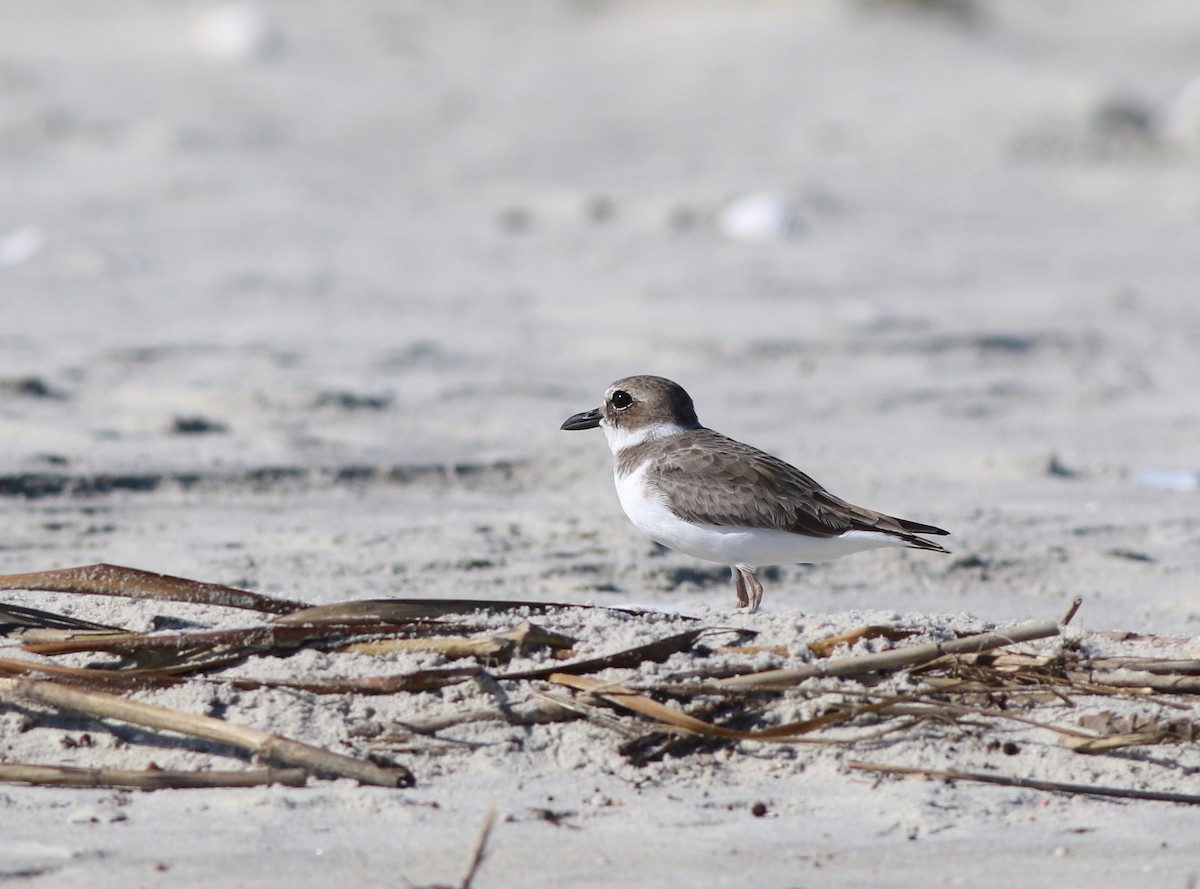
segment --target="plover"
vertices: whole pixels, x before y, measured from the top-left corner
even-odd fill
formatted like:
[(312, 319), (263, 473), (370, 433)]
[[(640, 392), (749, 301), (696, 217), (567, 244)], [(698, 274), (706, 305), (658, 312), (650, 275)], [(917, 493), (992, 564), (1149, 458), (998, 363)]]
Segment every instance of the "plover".
[(920, 535), (948, 535), (942, 528), (881, 514), (838, 498), (800, 470), (767, 453), (700, 425), (688, 392), (676, 383), (659, 376), (640, 375), (623, 378), (608, 387), (602, 407), (572, 415), (560, 426), (563, 430), (603, 428), (615, 460), (614, 475), (618, 496), (625, 513), (637, 528), (660, 544), (703, 560), (731, 565), (739, 606), (757, 611), (764, 591), (755, 571), (761, 566), (820, 562), (880, 547), (904, 547), (947, 553), (945, 547)]

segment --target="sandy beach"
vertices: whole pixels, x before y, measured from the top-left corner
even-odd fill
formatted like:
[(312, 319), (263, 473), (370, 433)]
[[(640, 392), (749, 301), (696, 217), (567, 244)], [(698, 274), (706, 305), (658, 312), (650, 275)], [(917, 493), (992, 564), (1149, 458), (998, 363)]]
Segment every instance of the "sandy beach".
[[(763, 666), (801, 666), (821, 639), (869, 624), (907, 629), (909, 645), (1062, 617), (1077, 596), (1084, 602), (1062, 635), (1023, 646), (1031, 656), (1200, 658), (1200, 176), (1200, 13), (1189, 2), (1008, 4), (978, 0), (757, 2), (241, 3), (49, 0), (4, 6), (0, 39), (0, 574), (110, 562), (321, 605), (353, 599), (468, 598), (597, 605), (530, 616), (593, 658), (702, 625), (755, 631)], [(640, 716), (613, 711), (613, 726), (592, 718), (533, 725), (473, 721), (383, 746), (417, 781), (403, 790), (319, 778), (299, 787), (140, 791), (0, 785), (0, 880), (40, 887), (327, 885), (336, 878), (370, 887), (459, 885), (488, 811), (498, 814), (474, 886), (1094, 886), (1193, 886), (1200, 874), (1200, 811), (1195, 806), (863, 773), (851, 760), (1013, 775), (1058, 782), (1200, 795), (1200, 748), (1194, 740), (1082, 755), (1036, 724), (934, 724), (856, 744), (747, 742), (641, 763), (621, 749)], [(951, 556), (892, 550), (766, 573), (763, 611), (737, 613), (728, 569), (664, 550), (641, 536), (620, 511), (603, 434), (559, 431), (565, 417), (597, 406), (611, 381), (636, 372), (664, 375), (687, 387), (705, 424), (783, 457), (850, 501), (950, 529)], [(406, 725), (553, 688), (472, 680), (425, 693), (321, 696), (293, 689), (238, 690), (218, 676), (134, 694), (137, 701), (224, 718), (363, 758)], [(0, 704), (0, 761), (134, 769), (237, 769), (249, 758), (172, 735), (26, 705)], [(248, 618), (179, 604), (13, 591), (0, 601), (139, 631), (243, 626)], [(447, 667), (435, 654), (342, 654), (312, 649), (244, 662), (241, 676), (343, 678)], [(1078, 728), (1092, 718), (1200, 720), (1194, 693), (1099, 699), (1067, 696), (1042, 718)], [(768, 723), (810, 718), (853, 692), (846, 680), (823, 680), (773, 704)], [(600, 675), (614, 683), (669, 683), (701, 662), (695, 652)], [(900, 670), (870, 692), (906, 695), (915, 679)], [(511, 613), (472, 618), (474, 630), (508, 630)], [(866, 655), (892, 644), (874, 637), (840, 651)], [(520, 656), (508, 669), (545, 667), (545, 654)], [(10, 635), (0, 657), (30, 657)]]

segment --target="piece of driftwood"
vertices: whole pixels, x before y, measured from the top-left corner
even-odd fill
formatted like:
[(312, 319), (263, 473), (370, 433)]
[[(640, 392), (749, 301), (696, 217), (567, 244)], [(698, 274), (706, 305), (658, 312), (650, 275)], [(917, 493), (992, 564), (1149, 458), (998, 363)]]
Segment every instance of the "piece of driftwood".
[(126, 787), (142, 789), (243, 787), (278, 785), (301, 787), (307, 783), (308, 772), (304, 768), (256, 769), (240, 771), (219, 771), (169, 770), (154, 768), (134, 770), (56, 766), (15, 763), (0, 764), (0, 783), (19, 783), (49, 786), (96, 787)]
[(938, 770), (896, 765), (880, 764), (851, 760), (846, 762), (847, 767), (858, 770), (885, 774), (922, 776), (935, 779), (970, 781), (1074, 795), (1084, 795), (1130, 799), (1161, 801), (1200, 806), (1200, 795), (1161, 791), (1154, 791), (1057, 782), (1013, 776), (948, 770)]
[(946, 655), (985, 651), (1006, 645), (1054, 636), (1059, 632), (1057, 623), (1044, 621), (1024, 624), (1007, 630), (984, 633), (942, 642), (900, 647), (876, 654), (826, 660), (792, 669), (775, 669), (720, 679), (715, 685), (733, 690), (783, 690), (812, 678), (825, 677), (852, 677), (916, 666)]
[(383, 766), (349, 757), (257, 729), (210, 717), (197, 715), (132, 701), (106, 693), (76, 689), (49, 680), (19, 679), (0, 679), (0, 700), (12, 703), (34, 703), (102, 718), (110, 718), (225, 744), (249, 751), (257, 756), (305, 768), (320, 774), (351, 778), (365, 784), (395, 787), (410, 786), (414, 781), (412, 773), (402, 765)]

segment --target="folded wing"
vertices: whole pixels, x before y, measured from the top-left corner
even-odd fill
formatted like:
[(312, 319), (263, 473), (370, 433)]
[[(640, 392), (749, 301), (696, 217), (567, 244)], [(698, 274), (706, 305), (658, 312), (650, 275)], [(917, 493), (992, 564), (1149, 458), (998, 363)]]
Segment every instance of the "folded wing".
[(805, 473), (767, 453), (707, 429), (698, 429), (676, 437), (678, 445), (659, 455), (649, 469), (651, 482), (658, 482), (672, 510), (683, 519), (696, 523), (778, 530), (814, 537), (836, 537), (849, 531), (873, 531), (893, 536), (916, 548), (946, 552), (940, 544), (917, 535), (945, 535), (949, 532), (933, 526), (890, 516), (852, 504), (833, 495)]

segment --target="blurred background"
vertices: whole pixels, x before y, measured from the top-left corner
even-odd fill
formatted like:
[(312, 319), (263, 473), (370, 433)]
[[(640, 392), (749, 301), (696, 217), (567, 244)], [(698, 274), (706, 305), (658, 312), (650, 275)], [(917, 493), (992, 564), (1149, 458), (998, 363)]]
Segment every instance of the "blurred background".
[[(500, 567), (485, 582), (503, 588), (517, 569), (495, 554), (506, 546), (530, 550), (523, 584), (548, 593), (680, 585), (650, 570), (612, 495), (604, 443), (557, 432), (565, 415), (595, 406), (613, 378), (644, 371), (674, 377), (690, 390), (705, 423), (792, 459), (846, 498), (954, 528), (964, 549), (960, 587), (1061, 597), (1113, 585), (1154, 624), (1196, 619), (1189, 592), (1173, 586), (1165, 603), (1144, 605), (1146, 582), (1163, 591), (1200, 560), (1195, 501), (1200, 465), (1200, 11), (1193, 2), (921, 0), (526, 0), (522, 2), (186, 2), (182, 0), (7, 0), (0, 4), (0, 481), (10, 495), (8, 565), (28, 571), (31, 549), (70, 563), (96, 556), (212, 576), (213, 552), (181, 538), (198, 518), (134, 519), (129, 507), (99, 538), (68, 503), (54, 522), (15, 503), (92, 486), (158, 489), (159, 504), (182, 496), (178, 482), (273, 470), (382, 472), (454, 464), (497, 482), (467, 509), (544, 523), (507, 542), (465, 532), (444, 547), (487, 550)], [(394, 529), (444, 521), (444, 482), (436, 497), (393, 491), (365, 514), (385, 536), (377, 556), (341, 568), (365, 576), (409, 559)], [(268, 570), (270, 542), (249, 537), (266, 519), (191, 532), (219, 551), (222, 532), (257, 550), (224, 578), (290, 583), (300, 558)], [(577, 550), (566, 568), (533, 567), (551, 539), (576, 539), (581, 529), (601, 535), (599, 580), (580, 581)], [(270, 538), (313, 553), (335, 542), (299, 536), (299, 524)], [(949, 567), (913, 574), (935, 600)], [(852, 589), (854, 569), (837, 568), (825, 585)], [(328, 504), (314, 506), (310, 524), (335, 524)]]

